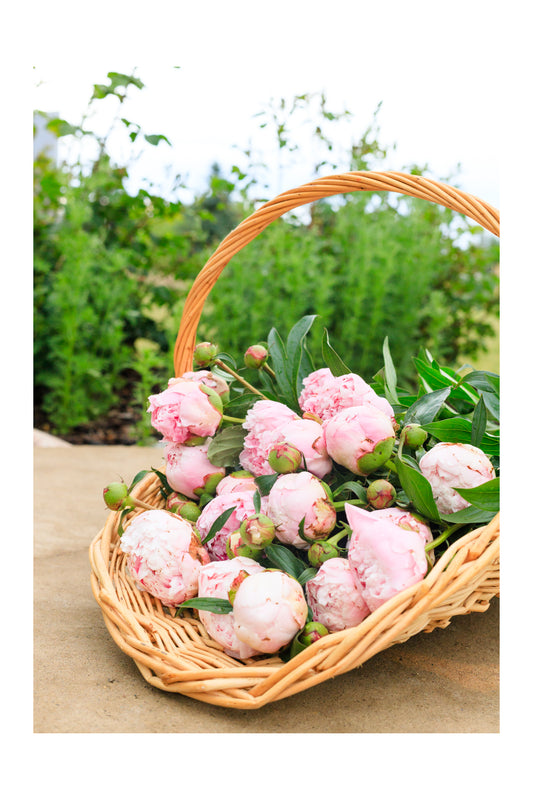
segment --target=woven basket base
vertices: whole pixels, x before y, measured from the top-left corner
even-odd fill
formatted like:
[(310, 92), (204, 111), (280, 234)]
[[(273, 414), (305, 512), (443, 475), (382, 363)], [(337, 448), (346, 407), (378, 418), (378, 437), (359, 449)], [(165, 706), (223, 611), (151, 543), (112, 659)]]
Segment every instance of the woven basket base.
[[(439, 560), (424, 580), (398, 594), (364, 620), (359, 626), (323, 637), (287, 663), (276, 656), (258, 657), (240, 661), (226, 655), (220, 646), (210, 638), (194, 612), (185, 612), (185, 616), (173, 617), (156, 598), (138, 589), (126, 570), (125, 558), (120, 549), (118, 532), (119, 516), (118, 512), (110, 514), (104, 527), (93, 541), (90, 548), (92, 590), (101, 609), (108, 631), (120, 649), (132, 658), (146, 681), (160, 690), (183, 694), (210, 704), (235, 708), (252, 709), (289, 696), (360, 666), (374, 655), (421, 632), (446, 627), (454, 616), (487, 610), (491, 599), (499, 594), (499, 515), (487, 525), (465, 535), (451, 546)], [(158, 477), (149, 475), (136, 488), (135, 495), (146, 503), (163, 508)]]

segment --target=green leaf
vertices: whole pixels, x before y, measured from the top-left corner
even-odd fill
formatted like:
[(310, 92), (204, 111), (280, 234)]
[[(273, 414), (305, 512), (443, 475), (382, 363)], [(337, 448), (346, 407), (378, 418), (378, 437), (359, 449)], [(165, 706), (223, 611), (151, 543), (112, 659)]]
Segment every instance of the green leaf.
[[(440, 441), (447, 442), (470, 444), (472, 435), (472, 422), (462, 417), (456, 417), (421, 425), (425, 430)], [(498, 455), (500, 449), (499, 438), (490, 434), (486, 434), (481, 438), (480, 448), (488, 455)]]
[(130, 493), (135, 486), (148, 474), (149, 474), (151, 470), (146, 469), (137, 473), (133, 479), (128, 489), (128, 493)]
[(174, 490), (172, 488), (169, 484), (166, 477), (164, 473), (152, 467), (151, 470), (156, 474), (160, 481), (164, 489), (167, 494), (172, 494)]
[(276, 544), (271, 544), (264, 547), (264, 552), (269, 562), (276, 568), (280, 569), (298, 580), (300, 576), (309, 566), (296, 556), (287, 548), (282, 545)]
[(258, 515), (261, 511), (261, 495), (259, 491), (255, 491), (253, 495), (254, 510)]
[(475, 370), (465, 375), (462, 380), (462, 383), (466, 383), (481, 391), (493, 393), (499, 395), (500, 377), (496, 374), (491, 372)]
[(329, 340), (329, 336), (328, 332), (324, 327), (324, 332), (322, 342), (322, 354), (324, 362), (330, 370), (334, 377), (338, 377), (351, 373), (351, 371), (341, 358), (331, 346)]
[(500, 482), (498, 477), (479, 485), (481, 486), (468, 489), (455, 489), (459, 494), (473, 506), (480, 509), (495, 512), (499, 510), (500, 504)]
[(262, 497), (263, 496), (267, 496), (270, 492), (274, 484), (280, 475), (276, 473), (256, 477), (254, 481)]
[(293, 390), (287, 367), (287, 355), (284, 344), (277, 330), (273, 327), (269, 333), (267, 342), (268, 346), (269, 354), (272, 360), (273, 368), (276, 375), (276, 380), (283, 396), (283, 400), (292, 405), (295, 401)]
[(191, 608), (208, 611), (217, 614), (227, 614), (232, 612), (233, 607), (229, 600), (226, 600), (222, 598), (206, 597), (194, 597), (185, 601), (175, 608), (178, 610), (185, 608)]
[(386, 399), (392, 404), (399, 404), (396, 388), (397, 386), (397, 377), (396, 372), (390, 352), (388, 340), (388, 336), (386, 336), (383, 345), (384, 366), (385, 388)]
[(360, 500), (367, 501), (366, 489), (363, 485), (354, 481), (347, 481), (338, 487), (333, 493), (335, 499), (338, 498), (341, 493), (346, 492), (351, 492), (357, 496)]
[(424, 425), (432, 421), (439, 412), (446, 401), (451, 391), (451, 387), (449, 386), (427, 393), (415, 401), (410, 407), (406, 413), (404, 419), (404, 424), (413, 423)]
[(316, 575), (318, 570), (313, 567), (309, 567), (299, 574), (298, 581), (303, 587), (307, 581), (313, 579)]
[(418, 512), (429, 519), (436, 522), (440, 521), (440, 516), (432, 492), (431, 486), (426, 478), (417, 470), (413, 467), (407, 464), (398, 456), (395, 458), (395, 465), (397, 469), (397, 474), (403, 489)]
[(288, 335), (286, 348), (288, 365), (287, 366), (289, 376), (296, 396), (299, 396), (299, 383), (300, 371), (304, 349), (304, 345), (305, 339), (317, 315), (308, 315), (303, 317), (293, 326)]
[(472, 418), (472, 429), (470, 443), (476, 447), (480, 447), (484, 435), (486, 430), (487, 418), (487, 412), (483, 397), (483, 395), (476, 405), (474, 411)]
[(206, 544), (208, 542), (219, 532), (235, 510), (236, 506), (227, 509), (223, 512), (217, 518), (213, 523), (206, 537), (202, 540), (202, 544)]
[(210, 462), (216, 466), (223, 467), (228, 467), (238, 463), (239, 455), (243, 448), (244, 439), (246, 435), (246, 431), (239, 425), (235, 425), (222, 430), (213, 438), (209, 445), (207, 454)]
[(166, 142), (167, 144), (171, 145), (171, 144), (167, 137), (163, 135), (155, 135), (157, 134), (149, 135), (144, 134), (144, 138), (148, 144), (156, 146), (162, 141)]
[(474, 506), (470, 506), (466, 508), (451, 514), (442, 514), (441, 519), (452, 524), (462, 523), (460, 524), (484, 524), (489, 522), (495, 515), (494, 511), (489, 511), (477, 508)]

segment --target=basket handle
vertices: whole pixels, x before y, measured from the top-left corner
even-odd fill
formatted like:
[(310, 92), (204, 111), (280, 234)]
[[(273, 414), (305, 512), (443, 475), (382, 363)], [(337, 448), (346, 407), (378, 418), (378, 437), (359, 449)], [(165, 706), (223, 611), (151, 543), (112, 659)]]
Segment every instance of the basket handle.
[(174, 351), (175, 376), (179, 376), (192, 369), (197, 328), (206, 298), (230, 259), (263, 231), (271, 222), (293, 209), (333, 195), (359, 191), (381, 191), (394, 192), (426, 200), (454, 210), (470, 218), (494, 235), (499, 236), (499, 211), (476, 197), (461, 190), (428, 178), (396, 172), (354, 171), (342, 174), (323, 177), (281, 194), (261, 206), (226, 236), (198, 274), (187, 296)]

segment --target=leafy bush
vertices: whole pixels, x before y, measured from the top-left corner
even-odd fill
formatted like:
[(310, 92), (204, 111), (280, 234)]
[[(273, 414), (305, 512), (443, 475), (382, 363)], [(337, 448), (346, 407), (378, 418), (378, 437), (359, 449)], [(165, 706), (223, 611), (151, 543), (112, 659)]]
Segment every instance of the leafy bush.
[[(50, 430), (63, 436), (127, 403), (139, 418), (130, 440), (148, 441), (150, 433), (144, 421), (147, 394), (167, 380), (172, 370), (172, 352), (187, 291), (193, 279), (223, 237), (275, 190), (261, 176), (261, 157), (251, 149), (243, 154), (246, 163), (233, 167), (231, 181), (213, 164), (207, 188), (189, 203), (165, 198), (150, 184), (133, 194), (128, 191), (128, 170), (143, 146), (165, 146), (169, 141), (163, 134), (147, 134), (124, 116), (127, 93), (144, 89), (139, 78), (110, 71), (107, 84), (96, 84), (89, 104), (114, 102), (119, 105), (114, 129), (119, 128), (131, 148), (125, 164), (114, 164), (107, 151), (110, 132), (99, 138), (88, 127), (89, 112), (78, 126), (61, 119), (49, 119), (48, 127), (59, 137), (67, 136), (79, 154), (87, 142), (94, 144), (92, 160), (75, 159), (57, 166), (42, 155), (35, 161), (34, 246), (34, 359), (36, 416)], [(497, 312), (497, 244), (469, 237), (462, 245), (461, 234), (475, 230), (468, 224), (458, 227), (450, 211), (422, 202), (359, 193), (314, 204), (308, 219), (299, 214), (277, 220), (231, 261), (207, 301), (198, 336), (217, 341), (226, 351), (242, 352), (274, 324), (284, 336), (297, 318), (318, 313), (336, 348), (344, 353), (352, 369), (365, 377), (379, 359), (383, 340), (386, 335), (401, 378), (410, 371), (406, 354), (423, 345), (452, 365), (461, 354), (474, 357), (491, 331), (489, 317)], [(316, 174), (376, 167), (386, 156), (374, 119), (359, 141), (339, 153), (337, 128), (352, 115), (330, 111), (323, 96), (300, 95), (290, 103), (283, 100), (258, 116), (258, 131), (274, 140), (280, 157), (268, 172), (277, 175), (310, 147)], [(321, 347), (321, 325), (316, 325), (310, 335), (310, 352)], [(311, 111), (318, 124), (307, 125)]]

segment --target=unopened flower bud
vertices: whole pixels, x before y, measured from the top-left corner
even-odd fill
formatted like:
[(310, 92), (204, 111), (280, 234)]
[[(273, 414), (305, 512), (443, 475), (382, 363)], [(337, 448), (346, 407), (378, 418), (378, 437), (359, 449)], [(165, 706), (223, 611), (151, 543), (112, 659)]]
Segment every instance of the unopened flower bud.
[(329, 634), (328, 630), (322, 623), (316, 622), (309, 622), (304, 627), (301, 633), (298, 637), (303, 645), (307, 647), (319, 639)]
[(261, 555), (262, 551), (256, 548), (252, 548), (245, 543), (239, 531), (232, 532), (226, 540), (226, 554), (229, 560), (238, 557), (244, 557), (256, 560)]
[(403, 436), (405, 444), (412, 449), (416, 449), (422, 446), (425, 442), (428, 435), (426, 431), (418, 424), (410, 423), (403, 428)]
[(215, 358), (218, 352), (218, 346), (209, 342), (202, 342), (195, 347), (193, 354), (193, 362), (196, 367), (204, 368), (209, 366)]
[(197, 520), (201, 512), (201, 510), (198, 505), (180, 493), (174, 492), (169, 495), (166, 501), (166, 507), (168, 510), (193, 523)]
[(261, 513), (257, 513), (242, 521), (239, 532), (244, 543), (251, 548), (262, 549), (273, 541), (276, 531), (273, 521), (267, 516)]
[(289, 474), (297, 471), (301, 464), (302, 458), (302, 452), (295, 446), (287, 442), (280, 442), (271, 449), (268, 456), (268, 462), (271, 468), (276, 472), (282, 474)]
[(392, 484), (388, 481), (383, 479), (379, 479), (372, 482), (367, 489), (367, 499), (370, 505), (375, 509), (382, 509), (390, 507), (394, 503), (396, 496), (396, 490)]
[(308, 552), (308, 559), (310, 564), (314, 567), (319, 567), (326, 561), (332, 558), (339, 557), (340, 552), (338, 547), (333, 543), (327, 540), (323, 541), (318, 541), (311, 545)]
[(207, 479), (203, 488), (202, 493), (213, 496), (215, 495), (216, 490), (218, 483), (223, 479), (223, 473), (219, 472), (217, 473), (212, 473)]
[(128, 489), (125, 483), (115, 482), (104, 488), (103, 493), (104, 500), (108, 508), (112, 510), (116, 510), (120, 509), (128, 498)]
[(260, 369), (264, 364), (268, 357), (268, 351), (263, 345), (256, 344), (247, 349), (244, 356), (244, 362), (246, 367), (253, 369)]

